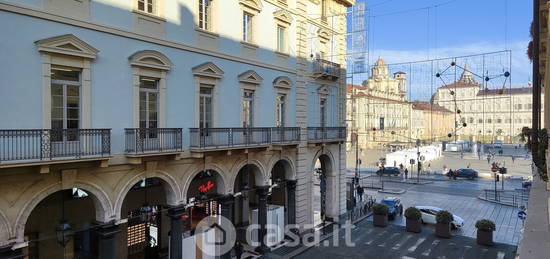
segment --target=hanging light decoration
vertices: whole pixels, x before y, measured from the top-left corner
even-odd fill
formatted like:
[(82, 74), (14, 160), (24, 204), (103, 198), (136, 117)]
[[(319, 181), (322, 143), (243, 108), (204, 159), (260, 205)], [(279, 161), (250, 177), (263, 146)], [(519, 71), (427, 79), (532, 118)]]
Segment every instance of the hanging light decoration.
[(142, 222), (149, 222), (152, 218), (153, 211), (152, 207), (148, 204), (147, 197), (147, 184), (146, 179), (143, 179), (144, 197), (145, 195), (144, 203), (140, 209), (140, 218)]
[(64, 197), (65, 197), (63, 192), (61, 193), (62, 199), (62, 216), (60, 222), (60, 223), (56, 228), (56, 235), (58, 244), (59, 244), (63, 247), (64, 247), (68, 244), (74, 233), (72, 227), (66, 219), (65, 221), (64, 214), (64, 201), (65, 201)]

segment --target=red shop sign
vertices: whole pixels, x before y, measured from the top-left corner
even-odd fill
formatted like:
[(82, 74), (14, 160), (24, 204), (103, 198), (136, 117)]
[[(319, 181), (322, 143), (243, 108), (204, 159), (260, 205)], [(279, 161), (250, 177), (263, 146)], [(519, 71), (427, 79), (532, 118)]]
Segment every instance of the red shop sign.
[(206, 182), (208, 183), (199, 186), (198, 188), (199, 192), (204, 193), (205, 193), (212, 189), (215, 185), (210, 181)]

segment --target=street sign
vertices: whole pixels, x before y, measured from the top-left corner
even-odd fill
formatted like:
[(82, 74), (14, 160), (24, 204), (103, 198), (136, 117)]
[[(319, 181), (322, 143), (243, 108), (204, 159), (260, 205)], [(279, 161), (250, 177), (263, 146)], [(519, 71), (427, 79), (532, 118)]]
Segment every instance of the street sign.
[(414, 159), (410, 159), (410, 164), (413, 165), (415, 164), (415, 160)]
[(425, 157), (426, 156), (422, 155), (419, 157), (419, 161), (424, 162), (425, 161)]

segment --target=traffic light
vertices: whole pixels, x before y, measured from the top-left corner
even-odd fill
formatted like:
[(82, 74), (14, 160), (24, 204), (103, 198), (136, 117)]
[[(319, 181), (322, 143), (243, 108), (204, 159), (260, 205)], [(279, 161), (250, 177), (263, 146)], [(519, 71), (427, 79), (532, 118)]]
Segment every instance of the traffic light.
[[(496, 176), (496, 180), (494, 181), (499, 182), (500, 180), (500, 178), (498, 174)], [(495, 186), (496, 186), (496, 185), (495, 184)]]

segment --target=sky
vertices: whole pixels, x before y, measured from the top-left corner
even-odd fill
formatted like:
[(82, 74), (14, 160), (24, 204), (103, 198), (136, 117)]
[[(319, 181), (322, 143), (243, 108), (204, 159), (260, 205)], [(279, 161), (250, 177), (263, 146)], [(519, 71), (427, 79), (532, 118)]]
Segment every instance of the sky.
[[(526, 55), (526, 48), (530, 40), (529, 27), (532, 20), (532, 1), (526, 0), (357, 0), (357, 2), (366, 2), (369, 17), (367, 29), (370, 57), (370, 65), (381, 55), (388, 64), (485, 53), (510, 49), (512, 54), (511, 62), (512, 86), (517, 87), (526, 87), (531, 77), (531, 64)], [(470, 66), (476, 67), (478, 59), (469, 59)], [(510, 60), (510, 57), (502, 59)]]

